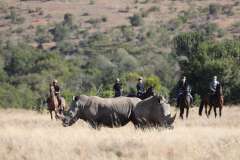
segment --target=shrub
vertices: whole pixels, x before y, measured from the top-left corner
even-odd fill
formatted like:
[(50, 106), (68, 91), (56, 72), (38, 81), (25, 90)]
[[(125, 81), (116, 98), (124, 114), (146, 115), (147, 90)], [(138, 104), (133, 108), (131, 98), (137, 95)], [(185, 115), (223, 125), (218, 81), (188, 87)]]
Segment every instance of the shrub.
[(41, 48), (42, 48), (42, 44), (50, 41), (52, 38), (49, 33), (47, 29), (47, 27), (43, 26), (37, 26), (35, 36), (35, 40), (38, 44), (38, 47)]
[(81, 15), (83, 16), (89, 16), (89, 13), (86, 12)]
[(94, 27), (96, 27), (102, 20), (98, 18), (90, 18), (90, 19), (86, 21), (86, 22), (90, 24)]
[(127, 7), (123, 9), (119, 9), (119, 12), (124, 13), (128, 13), (130, 9), (128, 5)]
[(10, 14), (4, 18), (12, 20), (11, 21), (11, 23), (16, 24), (20, 24), (24, 23), (25, 19), (26, 18), (18, 16), (15, 9), (14, 8), (10, 10)]
[(174, 19), (173, 19), (168, 22), (167, 26), (168, 30), (173, 31), (177, 29), (181, 26), (182, 22), (182, 20), (178, 18)]
[(94, 0), (90, 0), (89, 3), (91, 5), (93, 5), (97, 2)]
[(129, 17), (131, 25), (134, 26), (139, 26), (143, 24), (143, 20), (141, 16), (137, 14), (132, 15), (134, 16)]
[(221, 14), (222, 6), (218, 4), (213, 3), (209, 5), (209, 14), (211, 15), (215, 15), (215, 16), (219, 14), (220, 12)]
[(15, 10), (16, 9), (11, 9), (9, 17), (12, 23), (16, 23), (17, 21), (17, 14)]
[(72, 27), (73, 23), (73, 15), (69, 13), (67, 13), (64, 15), (64, 19), (63, 23), (64, 25), (68, 25), (68, 26)]
[(227, 15), (228, 16), (233, 16), (234, 14), (233, 9), (232, 11), (233, 7), (232, 5), (226, 5), (224, 6), (223, 6), (222, 10), (223, 14)]
[(14, 32), (19, 34), (23, 32), (25, 30), (23, 28), (19, 27), (15, 30), (14, 31)]
[(196, 94), (194, 94), (193, 98), (194, 96), (194, 103), (196, 106), (200, 106), (201, 100), (201, 99), (200, 95)]
[(101, 18), (102, 22), (107, 22), (107, 17), (106, 16), (102, 16)]
[(54, 29), (52, 33), (53, 33), (54, 39), (54, 41), (61, 41), (68, 37), (70, 33), (70, 28), (68, 26), (60, 24), (57, 24)]

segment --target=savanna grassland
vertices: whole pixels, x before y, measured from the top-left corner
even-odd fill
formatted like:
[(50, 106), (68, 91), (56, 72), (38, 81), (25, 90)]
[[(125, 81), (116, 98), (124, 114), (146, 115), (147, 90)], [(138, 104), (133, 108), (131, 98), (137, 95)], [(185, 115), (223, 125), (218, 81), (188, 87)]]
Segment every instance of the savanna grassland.
[(49, 115), (45, 113), (41, 114), (33, 111), (14, 109), (0, 110), (0, 160), (57, 160), (62, 159), (66, 160), (87, 159), (95, 159), (99, 160), (104, 159), (131, 159), (142, 160), (140, 159), (162, 160), (238, 160), (240, 156), (240, 107), (225, 107), (223, 111), (223, 117), (220, 119), (201, 117), (197, 116), (197, 108), (191, 109), (189, 120), (181, 120), (177, 118), (174, 124), (175, 128), (172, 130), (148, 129), (144, 130), (137, 130), (130, 124), (121, 128), (102, 128), (98, 130), (91, 129), (86, 123), (80, 120), (71, 127), (64, 128), (59, 121), (55, 120), (51, 121)]

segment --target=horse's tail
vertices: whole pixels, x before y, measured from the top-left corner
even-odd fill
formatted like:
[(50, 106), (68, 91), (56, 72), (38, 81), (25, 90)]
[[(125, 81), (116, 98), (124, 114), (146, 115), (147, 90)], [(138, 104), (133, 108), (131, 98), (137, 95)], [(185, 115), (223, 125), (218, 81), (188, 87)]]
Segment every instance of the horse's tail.
[(200, 106), (199, 109), (199, 116), (203, 115), (202, 114), (202, 112), (204, 104), (204, 100), (201, 100)]

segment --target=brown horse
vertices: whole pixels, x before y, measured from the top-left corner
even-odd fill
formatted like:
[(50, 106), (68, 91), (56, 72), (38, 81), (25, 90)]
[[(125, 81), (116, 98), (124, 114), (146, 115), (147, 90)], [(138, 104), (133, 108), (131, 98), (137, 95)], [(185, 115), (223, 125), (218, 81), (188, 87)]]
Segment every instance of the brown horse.
[[(217, 117), (217, 113), (216, 109), (219, 108), (219, 115), (221, 118), (223, 105), (224, 101), (224, 97), (223, 94), (222, 87), (219, 83), (216, 88), (216, 93), (214, 94), (208, 95), (203, 98), (200, 105), (199, 110), (199, 114), (201, 117), (203, 108), (205, 105), (205, 113), (208, 118), (211, 112), (213, 106), (214, 108), (215, 117)], [(207, 110), (208, 106), (209, 104), (209, 110)]]
[(185, 89), (182, 95), (180, 95), (178, 104), (176, 105), (179, 106), (180, 110), (180, 118), (183, 119), (184, 109), (186, 109), (186, 118), (188, 118), (189, 110), (189, 109), (191, 106), (191, 98), (189, 94), (190, 89), (188, 85), (187, 88), (188, 89)]
[(51, 84), (50, 83), (49, 94), (50, 95), (47, 100), (48, 108), (49, 111), (51, 116), (51, 119), (53, 119), (52, 113), (54, 110), (55, 116), (55, 118), (58, 119), (59, 117), (58, 113), (59, 114), (61, 114), (59, 115), (63, 114), (64, 110), (66, 106), (66, 105), (65, 101), (63, 97), (61, 97), (61, 105), (59, 105), (59, 102), (56, 95), (55, 94), (54, 86)]

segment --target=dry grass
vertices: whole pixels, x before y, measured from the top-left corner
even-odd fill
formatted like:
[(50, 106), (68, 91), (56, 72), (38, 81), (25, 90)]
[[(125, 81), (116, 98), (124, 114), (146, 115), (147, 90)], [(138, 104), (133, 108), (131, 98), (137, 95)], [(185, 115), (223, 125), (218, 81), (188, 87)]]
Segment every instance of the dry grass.
[(155, 159), (159, 160), (163, 159), (176, 160), (193, 160), (197, 159), (212, 160), (216, 159), (219, 160), (238, 160), (240, 156), (240, 108), (234, 107), (232, 108), (224, 108), (224, 114), (221, 119), (198, 117), (196, 108), (191, 110), (189, 120), (184, 120), (176, 119), (175, 130), (162, 130), (152, 129), (143, 131), (141, 130), (135, 130), (131, 124), (121, 128), (103, 128), (100, 130), (91, 129), (85, 122), (79, 121), (71, 127), (66, 128), (62, 127), (60, 122), (56, 121), (51, 121), (48, 114), (39, 114), (31, 111), (19, 110), (0, 110), (0, 159), (19, 160), (57, 160), (62, 159), (66, 160), (87, 159), (138, 159)]

